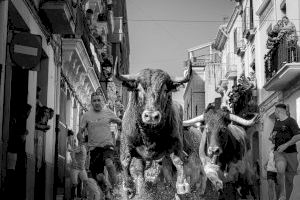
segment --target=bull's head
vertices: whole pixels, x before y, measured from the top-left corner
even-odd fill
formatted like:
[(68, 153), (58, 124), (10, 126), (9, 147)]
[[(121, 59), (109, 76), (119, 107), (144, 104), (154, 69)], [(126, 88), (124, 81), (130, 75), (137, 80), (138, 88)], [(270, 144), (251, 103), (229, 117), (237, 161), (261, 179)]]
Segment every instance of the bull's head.
[(228, 128), (228, 124), (232, 121), (240, 124), (244, 126), (249, 126), (254, 124), (256, 117), (250, 120), (246, 120), (228, 112), (220, 109), (216, 109), (213, 105), (209, 105), (204, 114), (192, 119), (183, 122), (183, 126), (188, 126), (193, 124), (197, 122), (205, 122), (205, 126), (206, 140), (205, 144), (206, 148), (204, 149), (206, 156), (208, 156), (213, 164), (217, 164), (217, 160), (227, 146), (233, 146), (232, 141), (232, 137), (239, 137), (232, 134), (231, 130)]
[(180, 85), (189, 81), (191, 74), (191, 65), (183, 78), (175, 80), (171, 79), (169, 75), (165, 72), (161, 70), (147, 69), (142, 70), (141, 72), (134, 76), (132, 75), (121, 75), (120, 76), (116, 60), (114, 68), (114, 75), (117, 79), (121, 81), (124, 86), (128, 88), (128, 90), (132, 91), (137, 103), (137, 107), (140, 116), (139, 116), (143, 123), (143, 124), (147, 125), (156, 126), (162, 123), (165, 113), (167, 113), (167, 108), (172, 102), (172, 92), (176, 91)]

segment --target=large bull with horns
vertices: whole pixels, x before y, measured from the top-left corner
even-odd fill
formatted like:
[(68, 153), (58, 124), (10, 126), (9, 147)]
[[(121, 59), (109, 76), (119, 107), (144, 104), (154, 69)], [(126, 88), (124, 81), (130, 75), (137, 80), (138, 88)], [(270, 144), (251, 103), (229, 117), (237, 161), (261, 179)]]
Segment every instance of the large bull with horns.
[[(250, 120), (246, 120), (224, 110), (215, 108), (215, 106), (211, 103), (203, 114), (194, 118), (183, 122), (183, 126), (190, 126), (198, 122), (205, 122), (205, 127), (202, 136), (199, 149), (199, 155), (204, 167), (204, 170), (207, 177), (210, 180), (217, 190), (223, 190), (223, 181), (233, 181), (234, 174), (229, 173), (231, 166), (242, 163), (247, 153), (247, 139), (245, 130), (241, 127), (233, 124), (230, 122), (234, 122), (244, 126), (250, 126), (254, 124), (256, 117)], [(230, 174), (230, 177), (227, 175)]]
[[(120, 152), (120, 158), (123, 170), (123, 180), (127, 198), (132, 198), (133, 196), (141, 193), (144, 187), (144, 173), (146, 161), (155, 161), (163, 159), (166, 156), (170, 157), (177, 171), (177, 181), (176, 183), (177, 193), (187, 193), (189, 189), (183, 168), (184, 155), (182, 149), (183, 149), (182, 132), (183, 111), (180, 105), (172, 101), (172, 93), (176, 91), (182, 84), (189, 81), (191, 74), (191, 67), (190, 65), (183, 78), (174, 81), (166, 72), (158, 69), (145, 69), (134, 75), (120, 75), (117, 65), (115, 67), (114, 75), (130, 92), (128, 105), (123, 117)], [(134, 167), (130, 166), (134, 157)]]

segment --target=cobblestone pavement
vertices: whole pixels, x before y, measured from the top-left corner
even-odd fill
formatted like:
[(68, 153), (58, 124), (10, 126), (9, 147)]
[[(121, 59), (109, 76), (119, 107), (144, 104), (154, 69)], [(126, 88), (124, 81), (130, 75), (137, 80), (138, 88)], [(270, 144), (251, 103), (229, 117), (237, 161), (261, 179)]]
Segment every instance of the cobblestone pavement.
[[(151, 168), (145, 172), (146, 176), (145, 192), (139, 196), (135, 196), (132, 200), (178, 200), (174, 198), (175, 196), (176, 191), (174, 187), (173, 187), (168, 184), (161, 181), (156, 181), (156, 183), (151, 182), (146, 180), (155, 180), (158, 175), (159, 171), (159, 170)], [(216, 191), (213, 190), (211, 185), (207, 182), (207, 187), (205, 192), (204, 195), (201, 195), (200, 192), (193, 192), (189, 194), (184, 195), (180, 197), (180, 200), (217, 200), (217, 195)], [(125, 195), (123, 189), (121, 185), (120, 184), (117, 190), (115, 190), (115, 199), (118, 200), (126, 200)]]
[[(136, 196), (131, 200), (175, 200), (175, 192), (176, 192), (174, 188), (167, 185), (163, 183), (154, 184), (150, 183), (146, 183), (146, 191), (142, 195)], [(191, 194), (187, 194), (183, 196), (182, 195), (180, 200), (217, 200), (216, 192), (211, 189), (210, 185), (209, 185), (204, 195), (200, 195), (200, 194), (196, 192), (192, 192)], [(119, 189), (119, 194), (117, 194), (116, 200), (126, 200), (125, 196), (122, 190), (123, 189)]]

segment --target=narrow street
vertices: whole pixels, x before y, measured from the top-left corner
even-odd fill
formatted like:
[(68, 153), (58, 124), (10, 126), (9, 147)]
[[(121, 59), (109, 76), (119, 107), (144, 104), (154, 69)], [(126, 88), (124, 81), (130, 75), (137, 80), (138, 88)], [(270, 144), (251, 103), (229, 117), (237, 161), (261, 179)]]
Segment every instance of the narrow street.
[(128, 200), (134, 192), (141, 190), (139, 195), (132, 195), (134, 200), (300, 200), (300, 127), (300, 0), (98, 0), (0, 0), (0, 200)]

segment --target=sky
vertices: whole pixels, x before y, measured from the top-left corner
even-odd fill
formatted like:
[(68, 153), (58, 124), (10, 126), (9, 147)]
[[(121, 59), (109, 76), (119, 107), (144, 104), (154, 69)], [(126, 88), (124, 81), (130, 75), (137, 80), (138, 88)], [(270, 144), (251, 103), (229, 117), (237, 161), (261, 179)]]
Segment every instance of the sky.
[[(183, 76), (183, 63), (187, 58), (187, 49), (209, 42), (214, 41), (219, 26), (225, 22), (224, 18), (230, 18), (234, 8), (235, 2), (228, 0), (127, 0), (127, 13), (129, 28), (130, 56), (130, 73), (136, 73), (142, 69), (147, 68), (161, 69), (166, 71), (173, 77)], [(183, 104), (183, 95), (184, 89), (182, 89), (174, 95), (173, 98)]]

